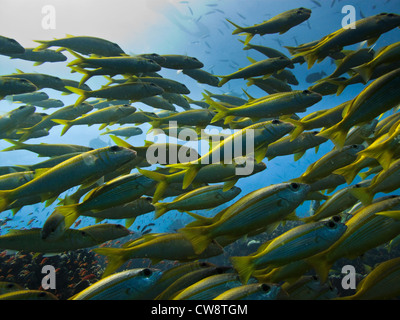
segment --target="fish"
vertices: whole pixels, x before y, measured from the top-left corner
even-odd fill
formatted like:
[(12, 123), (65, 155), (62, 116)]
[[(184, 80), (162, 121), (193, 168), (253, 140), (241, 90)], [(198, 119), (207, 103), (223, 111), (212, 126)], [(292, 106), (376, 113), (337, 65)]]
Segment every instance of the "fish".
[[(3, 75), (0, 79), (9, 78), (14, 78), (21, 79), (19, 80), (23, 85), (25, 91), (16, 92), (12, 92), (8, 94), (19, 93), (24, 93), (31, 92), (35, 91), (39, 89), (48, 88), (60, 91), (64, 90), (65, 85), (61, 78), (54, 76), (46, 74), (40, 73), (27, 73), (20, 71), (22, 70), (17, 69), (17, 73), (7, 75)], [(26, 81), (21, 82), (21, 80), (26, 80)]]
[(156, 297), (154, 300), (171, 300), (181, 291), (185, 289), (189, 286), (209, 276), (216, 274), (221, 274), (226, 272), (230, 272), (232, 268), (230, 267), (218, 267), (214, 265), (209, 266), (211, 267), (204, 268), (190, 272), (182, 276), (173, 283)]
[[(272, 48), (259, 45), (256, 45), (248, 43), (244, 46), (243, 50), (248, 50), (252, 49), (257, 51), (265, 55), (269, 58), (276, 58), (283, 57), (287, 59), (291, 59), (290, 58), (278, 50)], [(240, 42), (244, 44), (245, 44), (245, 41), (239, 39)]]
[(15, 102), (27, 103), (37, 101), (45, 100), (49, 98), (48, 94), (44, 92), (36, 91), (35, 92), (18, 94), (7, 96), (7, 99), (10, 99), (10, 101)]
[(342, 148), (344, 144), (348, 131), (355, 125), (368, 122), (388, 110), (400, 103), (400, 93), (397, 89), (397, 84), (400, 80), (400, 69), (397, 69), (377, 79), (367, 86), (347, 105), (343, 111), (343, 119), (335, 125), (321, 131), (319, 135), (331, 139), (337, 148)]
[(319, 72), (317, 72), (307, 75), (306, 80), (307, 83), (312, 83), (316, 82), (325, 76), (327, 74), (323, 71)]
[(339, 240), (335, 242), (332, 246), (321, 252), (307, 259), (317, 273), (322, 284), (326, 282), (330, 268), (337, 259), (344, 257), (354, 259), (368, 250), (380, 245), (389, 241), (399, 234), (399, 221), (383, 214), (381, 216), (379, 213), (383, 213), (388, 211), (398, 213), (399, 200), (399, 196), (389, 196), (367, 206), (361, 208), (353, 213), (352, 217), (346, 222), (346, 230)]
[[(86, 216), (94, 217), (97, 223), (105, 219), (126, 219), (125, 227), (128, 228), (133, 224), (138, 216), (154, 211), (155, 207), (152, 203), (152, 197), (142, 197), (140, 198), (122, 205), (98, 211), (86, 211), (81, 215)], [(46, 225), (46, 223), (43, 227), (43, 230)]]
[(118, 44), (111, 42), (107, 40), (96, 37), (81, 36), (77, 36), (67, 35), (67, 37), (63, 38), (46, 41), (42, 40), (33, 40), (36, 42), (41, 44), (33, 50), (36, 51), (40, 51), (54, 46), (63, 49), (67, 48), (74, 51), (87, 55), (94, 54), (101, 56), (115, 56), (124, 55), (125, 53), (119, 46)]
[(3, 152), (17, 150), (27, 150), (38, 154), (39, 157), (49, 157), (58, 156), (70, 153), (79, 152), (84, 152), (93, 150), (93, 148), (84, 146), (68, 144), (49, 144), (45, 143), (35, 144), (27, 144), (12, 140), (8, 139), (4, 140), (14, 145), (2, 150)]
[(335, 60), (335, 63), (337, 66), (334, 72), (324, 79), (331, 78), (335, 78), (340, 76), (347, 72), (351, 72), (354, 67), (361, 65), (368, 62), (372, 60), (376, 52), (371, 48), (360, 49), (355, 51), (349, 52), (346, 57), (340, 60)]
[(252, 64), (239, 70), (227, 75), (218, 75), (221, 79), (218, 85), (220, 87), (227, 83), (229, 81), (233, 79), (247, 79), (252, 77), (261, 76), (265, 76), (271, 75), (287, 67), (294, 68), (291, 60), (283, 57), (278, 57), (276, 58), (270, 58), (258, 61), (251, 59)]
[(131, 101), (131, 102), (140, 100), (140, 99), (157, 95), (163, 93), (163, 89), (152, 83), (138, 83), (129, 83), (112, 86), (101, 89), (89, 91), (86, 91), (82, 89), (67, 86), (66, 88), (72, 92), (76, 94), (80, 95), (75, 104), (75, 106), (80, 104), (90, 97), (94, 97), (110, 99), (126, 99)]
[(68, 49), (67, 49), (70, 53), (76, 57), (77, 59), (67, 64), (68, 67), (73, 66), (87, 65), (90, 68), (103, 68), (112, 70), (117, 74), (132, 74), (152, 72), (160, 71), (161, 67), (155, 61), (140, 57), (123, 56), (113, 57), (86, 58)]
[(266, 34), (272, 34), (276, 33), (283, 34), (285, 33), (293, 27), (305, 21), (310, 18), (311, 14), (311, 10), (301, 7), (300, 8), (289, 10), (282, 13), (262, 23), (253, 26), (247, 27), (241, 27), (235, 24), (231, 21), (227, 19), (226, 20), (237, 28), (231, 34), (240, 34), (245, 33), (247, 36), (244, 44), (247, 45), (252, 38), (257, 34), (262, 36)]
[[(236, 287), (242, 285), (237, 274), (233, 272), (221, 273), (223, 274), (212, 275), (205, 278), (180, 291), (172, 300), (209, 300), (213, 299), (224, 292), (228, 289)], [(256, 282), (256, 279), (250, 279), (252, 283)]]
[(166, 60), (162, 62), (161, 61), (160, 66), (163, 68), (180, 70), (187, 69), (196, 69), (203, 68), (204, 64), (195, 57), (191, 57), (186, 55), (165, 54), (160, 56)]
[(151, 268), (135, 268), (116, 273), (100, 280), (70, 298), (70, 300), (128, 300), (147, 299), (146, 292), (151, 291), (153, 287), (162, 276), (162, 270)]
[(286, 136), (280, 139), (269, 145), (267, 151), (266, 156), (270, 161), (276, 157), (280, 156), (294, 154), (294, 160), (297, 161), (304, 155), (307, 150), (311, 148), (315, 148), (316, 152), (321, 144), (327, 141), (325, 138), (321, 139), (318, 135), (319, 131), (313, 131), (309, 132), (304, 132), (299, 135), (295, 140), (291, 140), (291, 136)]
[(185, 211), (207, 209), (214, 208), (235, 198), (242, 190), (238, 187), (233, 186), (230, 190), (223, 192), (223, 185), (214, 185), (210, 186), (201, 187), (177, 197), (171, 202), (159, 202), (155, 204), (155, 220), (170, 210), (174, 210)]
[(304, 183), (310, 183), (315, 182), (322, 178), (327, 176), (332, 173), (339, 168), (343, 167), (350, 164), (357, 158), (357, 154), (364, 149), (364, 145), (352, 145), (345, 147), (341, 150), (334, 149), (326, 154), (318, 160), (309, 166), (305, 172), (298, 178), (291, 180), (294, 181)]
[(398, 60), (400, 49), (400, 42), (396, 42), (381, 49), (372, 60), (358, 66), (352, 68), (355, 72), (359, 73), (362, 78), (363, 78), (364, 82), (368, 82), (373, 74), (373, 70), (378, 66), (382, 64), (394, 62)]
[(288, 92), (292, 91), (292, 88), (285, 82), (278, 79), (273, 76), (269, 77), (265, 79), (259, 78), (248, 78), (247, 85), (248, 86), (255, 85), (269, 94), (272, 94), (280, 92)]
[(165, 259), (172, 260), (187, 261), (201, 259), (219, 255), (222, 253), (222, 249), (217, 243), (210, 243), (203, 253), (199, 254), (195, 253), (191, 244), (181, 233), (169, 233), (153, 234), (149, 233), (121, 248), (97, 248), (93, 250), (100, 255), (106, 255), (109, 261), (102, 277), (105, 277), (114, 272), (128, 260), (138, 258), (150, 258), (153, 264)]
[(373, 178), (370, 185), (363, 187), (358, 190), (352, 190), (351, 193), (365, 205), (370, 204), (375, 194), (379, 192), (389, 193), (398, 189), (398, 182), (397, 178), (400, 164), (400, 158), (391, 164), (387, 169), (382, 171)]
[(249, 117), (253, 120), (263, 118), (272, 118), (284, 115), (291, 115), (297, 112), (301, 112), (320, 101), (322, 97), (320, 94), (312, 92), (308, 90), (297, 90), (295, 91), (272, 94), (258, 99), (241, 106), (228, 108), (210, 99), (205, 99), (209, 104), (217, 109), (218, 112), (212, 120), (212, 123), (225, 118), (224, 124), (228, 123), (234, 116), (245, 117)]
[(262, 188), (252, 192), (241, 198), (237, 202), (220, 212), (218, 219), (212, 219), (210, 223), (193, 226), (187, 226), (178, 230), (190, 240), (196, 253), (201, 253), (213, 239), (218, 239), (218, 237), (225, 236), (235, 239), (257, 230), (262, 229), (269, 228), (269, 232), (275, 229), (281, 220), (290, 215), (304, 200), (310, 188), (308, 185), (295, 183), (281, 183)]
[(74, 186), (82, 184), (89, 183), (98, 179), (108, 172), (115, 170), (124, 164), (135, 159), (137, 153), (132, 150), (117, 146), (112, 146), (83, 153), (69, 159), (49, 169), (37, 169), (35, 178), (27, 183), (15, 189), (0, 191), (0, 211), (2, 211), (10, 204), (17, 199), (37, 195), (41, 197), (42, 201), (48, 200), (54, 197)]
[(124, 137), (129, 138), (133, 136), (140, 135), (143, 133), (142, 129), (138, 127), (120, 127), (120, 128), (112, 130), (106, 128), (106, 132), (101, 133), (101, 135), (110, 134)]
[(10, 76), (1, 76), (0, 79), (0, 98), (2, 99), (6, 96), (16, 94), (29, 93), (38, 90), (38, 87), (33, 83), (27, 79), (22, 79), (13, 75), (8, 75)]
[(243, 283), (246, 284), (248, 280), (255, 270), (267, 267), (267, 266), (276, 267), (282, 266), (290, 262), (303, 259), (314, 255), (325, 250), (335, 243), (343, 234), (348, 227), (332, 218), (327, 221), (322, 221), (301, 225), (293, 228), (261, 246), (256, 253), (249, 256), (239, 257), (231, 257), (232, 264), (238, 272)]
[(48, 99), (46, 100), (38, 101), (34, 102), (30, 102), (29, 105), (37, 106), (45, 109), (54, 108), (60, 108), (64, 106), (64, 104), (61, 100), (57, 99)]
[(1, 295), (12, 292), (23, 290), (24, 288), (20, 285), (16, 283), (8, 282), (1, 281), (0, 284), (0, 295)]
[(57, 110), (49, 115), (45, 117), (39, 122), (30, 127), (26, 127), (18, 130), (17, 133), (23, 134), (18, 141), (23, 142), (27, 140), (36, 131), (44, 129), (48, 131), (54, 126), (59, 125), (51, 119), (68, 120), (73, 120), (93, 110), (93, 106), (85, 102), (76, 106), (74, 105), (70, 105)]
[(15, 291), (0, 295), (0, 300), (60, 300), (53, 293), (44, 291), (42, 290), (17, 290), (19, 291)]
[(303, 276), (293, 283), (286, 282), (281, 286), (281, 290), (287, 293), (287, 300), (328, 300), (337, 298), (338, 293), (336, 288), (334, 288), (328, 283), (321, 284), (317, 276)]
[(207, 84), (211, 86), (218, 87), (219, 81), (220, 81), (218, 77), (206, 71), (199, 68), (195, 69), (184, 69), (183, 68), (182, 73), (192, 78), (198, 82), (200, 83)]
[(372, 180), (364, 180), (359, 183), (349, 186), (339, 190), (329, 197), (315, 212), (312, 216), (301, 219), (306, 223), (313, 222), (328, 218), (337, 215), (346, 210), (351, 208), (358, 202), (358, 198), (353, 195), (350, 190), (357, 188), (368, 187)]

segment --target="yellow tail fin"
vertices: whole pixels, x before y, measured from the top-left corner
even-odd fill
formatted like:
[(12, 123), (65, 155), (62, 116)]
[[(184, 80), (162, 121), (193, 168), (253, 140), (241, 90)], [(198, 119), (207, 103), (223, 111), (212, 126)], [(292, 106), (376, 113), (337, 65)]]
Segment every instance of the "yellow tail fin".
[(318, 135), (326, 138), (331, 140), (340, 151), (343, 147), (348, 133), (348, 130), (344, 129), (339, 126), (340, 122), (339, 124), (333, 126), (320, 132)]
[(211, 242), (212, 240), (211, 236), (209, 232), (209, 227), (207, 226), (201, 226), (197, 227), (185, 227), (181, 229), (177, 230), (180, 232), (191, 242), (195, 253), (197, 254), (201, 254), (207, 247)]

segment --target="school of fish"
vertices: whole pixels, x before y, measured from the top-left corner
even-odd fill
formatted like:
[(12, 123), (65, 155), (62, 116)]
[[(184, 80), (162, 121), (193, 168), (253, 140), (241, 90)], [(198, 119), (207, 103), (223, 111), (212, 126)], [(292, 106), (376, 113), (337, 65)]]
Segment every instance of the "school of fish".
[[(400, 188), (400, 41), (381, 48), (371, 47), (387, 32), (400, 27), (400, 14), (382, 13), (357, 20), (352, 28), (342, 28), (310, 43), (289, 47), (287, 55), (275, 49), (250, 43), (253, 38), (267, 39), (272, 34), (282, 34), (308, 20), (313, 11), (302, 7), (286, 11), (266, 21), (246, 27), (227, 19), (234, 38), (244, 34), (243, 50), (255, 50), (265, 55), (265, 60), (254, 60), (231, 74), (215, 75), (204, 70), (204, 64), (196, 58), (179, 54), (161, 55), (154, 53), (128, 56), (116, 43), (90, 36), (68, 36), (61, 39), (39, 40), (36, 48), (24, 48), (15, 40), (0, 35), (0, 54), (16, 59), (33, 61), (37, 67), (44, 63), (65, 63), (65, 67), (83, 76), (79, 82), (40, 73), (19, 72), (0, 76), (0, 98), (24, 104), (0, 116), (0, 137), (11, 145), (3, 151), (26, 150), (48, 159), (29, 166), (0, 166), (0, 214), (11, 209), (15, 216), (22, 207), (45, 202), (46, 206), (58, 203), (41, 228), (11, 230), (0, 236), (0, 250), (55, 254), (88, 248), (106, 258), (107, 263), (102, 278), (69, 298), (75, 300), (176, 300), (199, 299), (212, 300), (351, 299), (392, 299), (400, 296), (400, 258), (391, 259), (370, 268), (353, 295), (339, 296), (328, 283), (334, 262), (342, 258), (355, 259), (370, 250), (388, 244), (393, 247), (400, 241), (400, 195), (392, 195)], [(310, 149), (332, 142), (332, 150), (310, 165), (304, 173), (292, 180), (266, 186), (245, 195), (235, 184), (239, 180), (268, 170), (268, 161), (280, 156), (293, 155), (296, 162)], [(116, 145), (98, 148), (69, 144), (34, 144), (26, 141), (52, 134), (51, 128), (62, 125), (62, 136), (72, 127), (99, 125)], [(152, 214), (155, 220), (173, 209), (194, 219), (176, 232), (148, 233), (110, 248), (102, 244), (134, 234), (130, 228), (139, 215)], [(162, 76), (163, 68), (176, 70), (207, 86), (224, 89), (228, 81), (242, 81), (246, 88), (254, 85), (265, 91), (265, 96), (242, 98), (227, 94), (216, 94), (204, 89), (202, 101), (192, 100), (185, 84)], [(203, 155), (184, 143), (154, 143), (146, 141), (144, 146), (129, 144), (126, 139), (143, 133), (139, 125), (149, 123), (154, 134), (178, 137), (181, 132), (189, 132), (191, 141), (210, 140), (210, 150)], [(206, 260), (226, 254), (225, 247), (237, 241), (264, 234), (275, 236), (261, 243), (250, 255), (229, 257), (230, 265), (217, 265)], [(338, 67), (329, 75), (324, 72), (307, 76), (307, 82), (314, 84), (305, 90), (291, 90), (297, 81), (290, 70), (301, 64), (311, 67), (325, 59), (333, 59)], [(4, 280), (0, 285), (0, 299), (59, 299), (46, 290), (30, 290)], [(313, 106), (328, 96), (339, 95), (348, 86), (356, 83), (364, 85), (363, 89), (350, 100), (333, 108), (313, 111)], [(67, 106), (39, 90), (50, 88), (76, 97), (76, 103)], [(151, 259), (149, 267), (120, 270), (131, 259)], [(315, 204), (309, 216), (298, 218), (295, 210), (307, 200)], [(86, 83), (91, 77), (107, 77), (109, 84), (92, 90)], [(202, 130), (211, 127), (236, 130), (231, 134), (201, 135)], [(93, 225), (77, 229), (80, 216), (96, 218)], [(165, 260), (178, 262), (163, 271), (154, 265)], [(212, 217), (200, 210), (212, 209), (231, 202)], [(154, 108), (154, 112), (140, 111), (138, 101)], [(100, 221), (125, 218), (125, 226)], [(364, 46), (352, 51), (344, 48), (362, 42)], [(279, 225), (293, 226), (276, 235)], [(357, 174), (363, 179), (360, 183), (352, 184)], [(249, 165), (252, 172), (237, 174)], [(122, 126), (112, 130), (106, 127), (116, 124)], [(77, 188), (73, 194), (64, 195), (72, 188)], [(375, 197), (380, 191), (390, 195)], [(299, 117), (296, 113), (306, 112), (307, 116)]]

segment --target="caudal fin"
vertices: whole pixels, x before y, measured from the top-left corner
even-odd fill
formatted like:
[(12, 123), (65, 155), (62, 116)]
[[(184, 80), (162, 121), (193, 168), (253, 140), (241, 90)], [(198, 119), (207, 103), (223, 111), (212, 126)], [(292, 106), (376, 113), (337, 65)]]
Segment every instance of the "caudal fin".
[(238, 273), (241, 281), (245, 284), (247, 283), (254, 271), (255, 270), (254, 265), (252, 261), (253, 257), (251, 256), (244, 256), (242, 257), (231, 257), (230, 259), (233, 265), (233, 266)]
[(139, 173), (155, 181), (159, 182), (154, 193), (152, 203), (155, 203), (159, 201), (163, 196), (167, 188), (169, 183), (168, 184), (167, 176), (154, 171), (144, 170), (146, 169), (140, 169), (138, 168)]
[(72, 92), (77, 94), (80, 95), (80, 96), (75, 103), (75, 106), (77, 106), (90, 97), (90, 92), (88, 91), (83, 90), (78, 88), (69, 86), (65, 86), (65, 88)]
[(107, 267), (102, 275), (102, 279), (110, 275), (116, 271), (119, 268), (127, 261), (129, 260), (129, 256), (128, 258), (125, 253), (127, 250), (123, 248), (97, 248), (93, 249), (93, 251), (98, 254), (106, 256), (108, 261)]
[(211, 123), (213, 123), (225, 118), (225, 120), (230, 113), (229, 110), (229, 108), (227, 108), (221, 104), (213, 100), (209, 97), (204, 95), (205, 101), (212, 107), (217, 110), (217, 114), (215, 115), (211, 121)]
[(13, 146), (8, 147), (2, 150), (3, 152), (6, 151), (10, 151), (24, 149), (26, 145), (24, 143), (17, 141), (9, 139), (2, 139), (5, 141), (9, 143), (13, 144)]
[(3, 190), (1, 191), (0, 192), (0, 212), (4, 211), (4, 210), (15, 200), (11, 199), (12, 191), (10, 190)]
[(331, 140), (340, 151), (343, 148), (348, 132), (349, 131), (344, 129), (339, 126), (340, 122), (339, 124), (333, 126), (320, 132), (318, 135), (326, 138)]
[(52, 119), (52, 121), (58, 124), (64, 125), (64, 128), (62, 129), (61, 136), (62, 136), (69, 130), (72, 125), (72, 122), (67, 120), (59, 119)]
[(335, 174), (337, 174), (343, 176), (348, 184), (349, 184), (353, 181), (357, 174), (360, 170), (354, 163), (349, 165), (338, 169), (333, 172)]
[(169, 211), (168, 204), (168, 203), (154, 203), (155, 211), (154, 219), (156, 219), (163, 215), (164, 214)]
[(371, 204), (373, 199), (374, 194), (370, 191), (368, 187), (363, 187), (359, 188), (352, 188), (349, 192), (355, 197), (361, 201), (364, 206), (367, 205)]
[(362, 78), (365, 84), (366, 83), (370, 80), (370, 79), (373, 73), (373, 70), (368, 63), (367, 63), (360, 66), (352, 68), (352, 70), (356, 71)]

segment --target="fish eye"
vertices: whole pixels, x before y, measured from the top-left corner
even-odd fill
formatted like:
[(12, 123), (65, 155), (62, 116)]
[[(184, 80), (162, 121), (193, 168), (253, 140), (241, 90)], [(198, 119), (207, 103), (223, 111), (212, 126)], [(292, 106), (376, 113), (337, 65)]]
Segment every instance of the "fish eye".
[(272, 124), (279, 124), (282, 122), (280, 120), (274, 119), (273, 121), (272, 119)]
[(305, 94), (311, 94), (311, 91), (307, 90), (303, 90), (302, 93)]
[(332, 220), (335, 222), (340, 222), (341, 218), (340, 216), (336, 215), (332, 217)]
[(267, 292), (271, 289), (269, 285), (265, 284), (263, 284), (262, 283), (261, 288), (264, 292)]
[(85, 231), (81, 231), (81, 235), (84, 236), (88, 235), (87, 234)]
[(22, 110), (20, 109), (25, 109), (27, 107), (25, 106), (21, 106), (17, 109)]
[(336, 223), (334, 221), (330, 220), (326, 223), (326, 226), (331, 229), (335, 228), (336, 227)]
[(206, 267), (209, 265), (205, 262), (202, 262), (198, 265), (201, 267)]
[(319, 134), (319, 131), (312, 131), (312, 134), (316, 135)]
[(291, 189), (296, 190), (299, 188), (299, 184), (297, 183), (291, 183), (290, 185)]
[(390, 17), (394, 17), (394, 14), (391, 13), (386, 16)]
[(6, 285), (6, 288), (9, 289), (14, 287), (14, 284), (12, 283), (10, 283)]
[(145, 200), (151, 202), (153, 200), (152, 197), (146, 197)]
[(111, 151), (116, 152), (121, 150), (123, 149), (119, 146), (112, 146), (110, 149)]
[(114, 228), (120, 229), (124, 228), (122, 225), (118, 224), (114, 226), (116, 227)]
[(152, 275), (152, 271), (150, 269), (146, 268), (144, 270), (143, 268), (143, 272), (142, 270), (144, 276), (148, 277)]
[(316, 275), (312, 275), (312, 279), (316, 281), (319, 280), (317, 276)]
[(353, 149), (357, 149), (358, 147), (358, 145), (353, 145), (351, 146)]
[(39, 294), (38, 292), (38, 297), (42, 297), (41, 298), (46, 296), (46, 293), (44, 292), (40, 292)]

